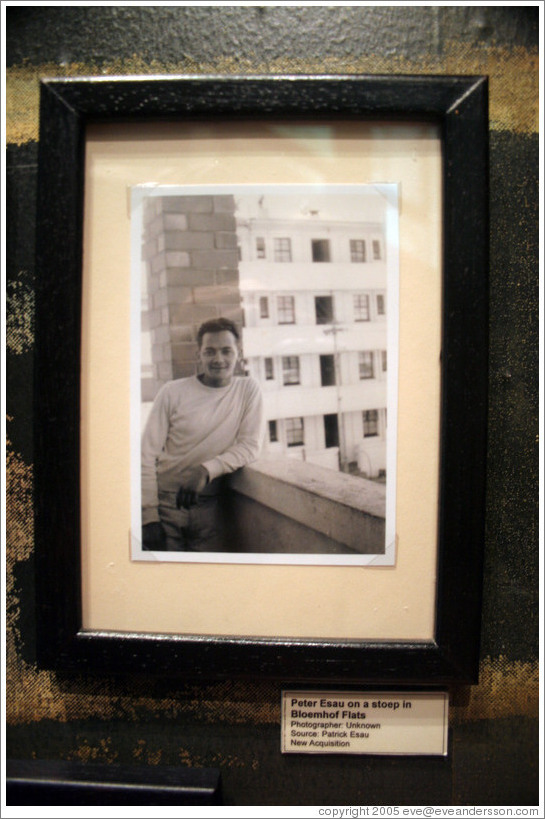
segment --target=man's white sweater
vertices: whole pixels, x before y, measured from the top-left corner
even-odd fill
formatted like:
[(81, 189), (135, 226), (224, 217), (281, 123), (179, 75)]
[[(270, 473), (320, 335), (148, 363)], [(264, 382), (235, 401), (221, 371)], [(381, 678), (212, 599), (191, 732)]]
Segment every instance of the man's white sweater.
[(234, 377), (227, 387), (207, 387), (195, 376), (166, 383), (159, 391), (148, 419), (142, 438), (142, 524), (158, 520), (158, 491), (176, 492), (180, 487), (180, 476), (184, 469), (202, 464), (209, 473), (211, 480), (240, 468), (256, 459), (262, 443), (263, 415), (261, 392), (257, 382), (252, 377)]

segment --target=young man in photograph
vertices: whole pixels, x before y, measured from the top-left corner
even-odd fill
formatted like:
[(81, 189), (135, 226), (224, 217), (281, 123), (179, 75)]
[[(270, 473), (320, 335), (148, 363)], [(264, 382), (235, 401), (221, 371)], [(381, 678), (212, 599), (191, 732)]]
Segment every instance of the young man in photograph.
[(233, 375), (240, 353), (238, 328), (229, 319), (220, 318), (205, 322), (197, 331), (198, 357), (202, 370), (201, 374), (169, 382), (162, 387), (155, 400), (143, 434), (142, 443), (142, 536), (144, 550), (186, 551), (226, 551), (221, 510), (222, 477), (254, 461), (258, 456), (262, 441), (263, 413), (260, 387), (253, 378)]

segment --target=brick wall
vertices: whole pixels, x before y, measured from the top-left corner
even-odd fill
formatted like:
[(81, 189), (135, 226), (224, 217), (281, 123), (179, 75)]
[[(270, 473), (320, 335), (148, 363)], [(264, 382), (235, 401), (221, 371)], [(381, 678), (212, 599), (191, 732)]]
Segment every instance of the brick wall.
[(151, 400), (159, 387), (169, 380), (194, 374), (197, 370), (197, 349), (196, 336), (199, 325), (206, 320), (222, 316), (229, 318), (242, 326), (242, 312), (239, 286), (238, 257), (234, 199), (232, 195), (200, 195), (192, 196), (150, 197), (145, 203), (144, 222), (143, 256), (147, 263), (148, 309), (143, 317), (143, 327), (151, 332), (153, 378), (143, 383), (143, 400)]

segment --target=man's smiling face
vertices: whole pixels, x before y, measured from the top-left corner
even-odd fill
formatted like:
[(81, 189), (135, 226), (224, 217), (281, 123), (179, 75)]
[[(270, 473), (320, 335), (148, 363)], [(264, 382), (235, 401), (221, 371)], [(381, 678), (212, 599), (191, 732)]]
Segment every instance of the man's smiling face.
[(239, 353), (236, 339), (232, 333), (228, 330), (217, 332), (207, 332), (203, 336), (198, 355), (203, 369), (202, 383), (210, 387), (219, 387), (228, 386), (233, 376)]

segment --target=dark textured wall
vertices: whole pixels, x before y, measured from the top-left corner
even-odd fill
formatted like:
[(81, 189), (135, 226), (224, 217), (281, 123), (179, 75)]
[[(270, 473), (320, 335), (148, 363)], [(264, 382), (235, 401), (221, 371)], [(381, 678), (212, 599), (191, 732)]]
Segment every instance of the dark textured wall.
[[(537, 371), (537, 94), (538, 16), (536, 7), (504, 6), (462, 7), (96, 7), (21, 7), (7, 7), (7, 202), (8, 224), (7, 287), (8, 534), (7, 737), (10, 757), (221, 767), (226, 805), (330, 804), (533, 805), (537, 803)], [(178, 683), (155, 678), (73, 678), (37, 671), (34, 661), (32, 486), (32, 366), (35, 196), (38, 126), (38, 78), (42, 75), (158, 73), (408, 73), (489, 74), (490, 80), (491, 264), (490, 275), (490, 405), (486, 558), (480, 685), (454, 691), (451, 712), (451, 752), (448, 759), (280, 756), (279, 749), (279, 685), (268, 683)]]
[(88, 61), (107, 62), (114, 58), (130, 58), (136, 54), (145, 61), (178, 62), (191, 59), (197, 65), (229, 55), (239, 62), (267, 63), (300, 58), (303, 44), (306, 57), (318, 60), (330, 57), (347, 60), (369, 53), (418, 59), (431, 51), (440, 52), (449, 38), (477, 48), (496, 43), (533, 48), (537, 44), (538, 21), (536, 10), (531, 8), (465, 8), (379, 7), (356, 8), (339, 5), (339, 7), (296, 8), (260, 6), (245, 9), (226, 7), (214, 11), (196, 6), (183, 9), (162, 6), (154, 9), (123, 7), (104, 8), (98, 13), (92, 8), (10, 9), (8, 19), (7, 64), (56, 62), (60, 63)]

